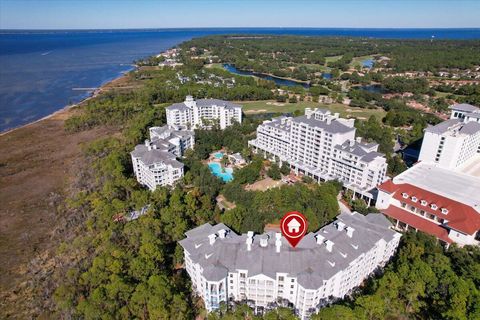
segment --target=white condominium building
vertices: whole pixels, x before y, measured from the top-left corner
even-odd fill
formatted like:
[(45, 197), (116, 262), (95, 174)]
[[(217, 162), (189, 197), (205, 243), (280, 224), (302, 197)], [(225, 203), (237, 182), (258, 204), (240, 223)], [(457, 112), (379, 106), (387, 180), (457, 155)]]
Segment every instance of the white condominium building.
[(184, 102), (174, 104), (166, 108), (167, 121), (168, 125), (182, 125), (192, 129), (197, 128), (209, 128), (214, 124), (218, 124), (221, 129), (223, 129), (235, 123), (242, 123), (242, 106), (226, 101), (214, 99), (204, 99), (194, 100), (192, 96), (187, 96)]
[(452, 110), (451, 118), (437, 125), (426, 128), (419, 157), (419, 161), (423, 161), (432, 162), (441, 167), (449, 169), (455, 169), (471, 159), (480, 153), (480, 108), (466, 104), (458, 104), (450, 107)]
[(340, 119), (338, 114), (332, 114), (327, 110), (306, 108), (304, 116), (296, 117), (279, 117), (265, 122), (257, 128), (257, 138), (248, 142), (256, 152), (260, 152), (275, 161), (286, 162), (298, 174), (306, 175), (318, 181), (333, 180), (338, 180), (343, 183), (345, 187), (368, 199), (374, 197), (368, 192), (385, 180), (387, 165), (384, 155), (377, 152), (379, 146), (374, 143), (362, 143), (360, 138), (355, 138), (354, 119)]
[(187, 232), (187, 237), (179, 242), (184, 249), (185, 267), (191, 279), (194, 292), (202, 298), (208, 311), (216, 310), (221, 302), (243, 301), (255, 308), (257, 312), (279, 306), (293, 306), (298, 317), (305, 319), (333, 300), (342, 298), (349, 294), (378, 268), (384, 266), (394, 254), (399, 242), (401, 235), (391, 229), (391, 223), (381, 214), (371, 214), (364, 216), (357, 213), (349, 214), (343, 213), (338, 216), (336, 221), (313, 233), (308, 233), (294, 249), (279, 233), (272, 232), (256, 236), (252, 231), (246, 234), (238, 235), (223, 224), (212, 225), (205, 224)]
[(186, 130), (176, 126), (169, 127), (164, 125), (163, 127), (153, 127), (149, 129), (151, 141), (146, 139), (145, 144), (137, 145), (131, 155), (135, 175), (138, 182), (146, 186), (153, 191), (159, 186), (163, 186), (172, 185), (184, 175), (184, 165), (175, 158), (182, 157), (185, 151), (194, 147), (194, 135), (193, 131)]

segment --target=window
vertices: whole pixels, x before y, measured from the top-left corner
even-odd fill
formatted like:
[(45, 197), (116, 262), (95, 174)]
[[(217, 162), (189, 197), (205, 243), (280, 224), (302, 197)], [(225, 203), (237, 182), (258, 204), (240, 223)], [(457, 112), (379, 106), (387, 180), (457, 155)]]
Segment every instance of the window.
[(408, 194), (406, 193), (402, 193), (402, 197), (406, 199), (408, 198)]
[(284, 281), (284, 276), (279, 276), (278, 279), (278, 281)]
[(430, 207), (432, 208), (430, 209), (437, 210), (438, 208), (438, 206), (437, 205), (433, 203), (433, 205), (432, 203)]

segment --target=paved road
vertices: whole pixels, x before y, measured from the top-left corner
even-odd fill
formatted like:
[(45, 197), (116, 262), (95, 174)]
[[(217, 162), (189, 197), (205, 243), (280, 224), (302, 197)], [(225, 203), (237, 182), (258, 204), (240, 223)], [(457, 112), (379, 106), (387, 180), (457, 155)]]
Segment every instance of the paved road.
[(338, 202), (340, 209), (341, 213), (351, 213), (351, 211), (343, 202), (339, 201)]

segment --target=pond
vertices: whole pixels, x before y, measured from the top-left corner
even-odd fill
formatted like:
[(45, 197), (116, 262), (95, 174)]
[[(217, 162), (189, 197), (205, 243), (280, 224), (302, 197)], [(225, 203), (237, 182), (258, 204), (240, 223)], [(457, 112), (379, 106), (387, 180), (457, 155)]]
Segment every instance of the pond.
[[(283, 86), (301, 86), (305, 88), (309, 88), (310, 87), (309, 83), (301, 82), (293, 80), (285, 79), (273, 76), (255, 72), (237, 69), (234, 65), (228, 64), (224, 64), (223, 66), (225, 70), (235, 74), (247, 76), (255, 76), (262, 79), (274, 81), (276, 85)], [(327, 73), (324, 73), (323, 76), (324, 79), (330, 79), (332, 74)]]
[(371, 93), (377, 93), (382, 94), (387, 93), (387, 89), (386, 91), (381, 85), (375, 84), (373, 85), (367, 85), (355, 87), (357, 89), (363, 90), (367, 91)]
[(367, 59), (363, 61), (362, 60), (362, 65), (363, 67), (371, 69), (374, 65), (374, 60), (372, 59)]
[(214, 162), (212, 162), (208, 164), (209, 168), (213, 175), (214, 175), (220, 178), (224, 182), (229, 182), (233, 180), (233, 169), (231, 168), (222, 168), (221, 164)]

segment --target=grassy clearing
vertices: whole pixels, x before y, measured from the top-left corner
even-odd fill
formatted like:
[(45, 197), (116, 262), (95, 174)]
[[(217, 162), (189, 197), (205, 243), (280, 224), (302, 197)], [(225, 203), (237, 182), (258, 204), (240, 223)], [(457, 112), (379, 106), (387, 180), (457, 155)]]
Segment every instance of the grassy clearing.
[(312, 108), (319, 107), (327, 109), (334, 113), (338, 112), (343, 117), (353, 117), (363, 119), (367, 119), (372, 115), (376, 116), (378, 119), (382, 119), (386, 114), (384, 110), (379, 108), (377, 109), (365, 109), (352, 107), (342, 104), (334, 103), (336, 104), (321, 104), (313, 102), (283, 103), (279, 103), (273, 100), (265, 100), (261, 101), (249, 101), (237, 102), (243, 106), (243, 109), (246, 114), (267, 113), (271, 113), (275, 112), (282, 113), (286, 113), (293, 112), (297, 110), (303, 110), (308, 107)]
[(203, 67), (206, 68), (214, 68), (223, 69), (224, 71), (223, 64), (221, 63), (213, 63), (211, 64), (207, 64)]
[(343, 55), (337, 55), (339, 56), (335, 56), (325, 57), (326, 64), (327, 63), (337, 61), (341, 59)]

